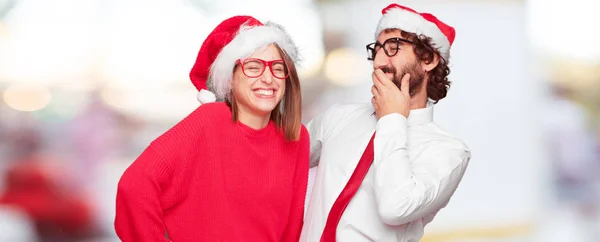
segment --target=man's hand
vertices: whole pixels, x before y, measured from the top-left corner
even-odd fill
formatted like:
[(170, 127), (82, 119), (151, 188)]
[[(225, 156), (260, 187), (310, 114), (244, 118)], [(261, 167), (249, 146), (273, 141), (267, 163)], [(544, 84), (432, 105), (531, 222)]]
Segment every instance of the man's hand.
[(401, 84), (401, 90), (389, 79), (381, 69), (376, 69), (372, 75), (373, 82), (374, 84), (371, 91), (373, 95), (372, 102), (374, 108), (375, 108), (377, 119), (392, 113), (398, 113), (406, 117), (408, 117), (410, 109), (410, 101), (409, 86), (410, 74), (406, 74), (402, 77)]

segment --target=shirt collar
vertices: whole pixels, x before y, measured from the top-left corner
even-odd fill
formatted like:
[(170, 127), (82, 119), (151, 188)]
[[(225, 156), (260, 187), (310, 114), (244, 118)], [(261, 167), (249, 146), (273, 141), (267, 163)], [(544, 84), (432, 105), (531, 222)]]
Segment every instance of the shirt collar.
[(434, 105), (432, 101), (428, 101), (426, 106), (425, 108), (410, 110), (410, 112), (407, 121), (408, 126), (411, 126), (422, 125), (433, 121), (433, 109)]

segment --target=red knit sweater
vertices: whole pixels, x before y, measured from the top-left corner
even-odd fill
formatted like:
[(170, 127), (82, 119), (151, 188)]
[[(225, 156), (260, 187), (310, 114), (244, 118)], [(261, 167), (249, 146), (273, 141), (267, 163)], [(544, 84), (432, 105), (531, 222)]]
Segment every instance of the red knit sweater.
[(309, 139), (307, 130), (303, 125), (299, 141), (288, 142), (271, 121), (264, 129), (256, 130), (237, 122), (233, 122), (229, 107), (223, 103), (211, 103), (202, 105), (186, 118), (155, 140), (150, 145), (128, 168), (122, 176), (118, 186), (115, 225), (116, 233), (123, 242), (137, 242), (170, 241), (165, 236), (165, 231), (173, 242), (224, 241), (298, 241), (303, 221), (304, 205), (307, 186), (309, 158)]

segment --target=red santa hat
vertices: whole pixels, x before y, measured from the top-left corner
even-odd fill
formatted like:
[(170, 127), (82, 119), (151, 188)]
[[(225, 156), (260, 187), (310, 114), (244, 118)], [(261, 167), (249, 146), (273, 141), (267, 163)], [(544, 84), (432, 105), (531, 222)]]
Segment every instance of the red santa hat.
[(433, 44), (438, 50), (444, 59), (448, 60), (451, 46), (455, 38), (455, 29), (439, 20), (437, 17), (429, 13), (420, 13), (407, 7), (396, 4), (391, 4), (382, 10), (382, 16), (378, 24), (375, 35), (375, 39), (386, 29), (398, 29), (419, 35), (424, 35), (429, 37), (433, 40)]
[(257, 50), (270, 44), (277, 44), (295, 63), (299, 61), (299, 57), (297, 48), (291, 38), (281, 26), (270, 22), (263, 24), (258, 20), (250, 16), (235, 16), (221, 22), (208, 36), (202, 45), (199, 52), (195, 63), (190, 73), (190, 79), (199, 92), (197, 98), (202, 103), (227, 100), (230, 94), (233, 71), (237, 60), (248, 57)]

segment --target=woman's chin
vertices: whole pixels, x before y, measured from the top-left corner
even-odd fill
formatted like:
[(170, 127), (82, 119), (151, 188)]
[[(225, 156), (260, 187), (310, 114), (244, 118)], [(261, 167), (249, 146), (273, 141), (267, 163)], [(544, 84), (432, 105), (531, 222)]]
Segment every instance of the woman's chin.
[(274, 100), (255, 100), (257, 101), (253, 102), (253, 106), (252, 109), (259, 113), (267, 115), (271, 113), (275, 108), (277, 106), (277, 102)]

